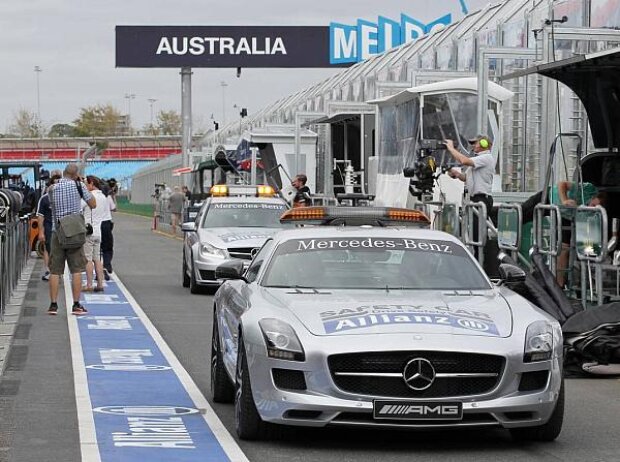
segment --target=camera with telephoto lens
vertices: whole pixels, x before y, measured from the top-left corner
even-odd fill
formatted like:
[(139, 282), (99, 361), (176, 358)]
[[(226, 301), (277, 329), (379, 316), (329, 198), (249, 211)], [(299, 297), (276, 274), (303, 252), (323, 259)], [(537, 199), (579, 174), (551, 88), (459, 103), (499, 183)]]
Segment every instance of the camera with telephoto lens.
[(437, 151), (446, 148), (446, 144), (438, 140), (426, 139), (419, 140), (418, 154), (418, 158), (412, 167), (407, 167), (403, 169), (403, 175), (407, 178), (411, 178), (410, 183), (409, 190), (411, 194), (419, 199), (424, 195), (428, 195), (432, 192), (435, 180), (437, 176), (436, 173), (438, 167), (436, 158), (433, 156)]

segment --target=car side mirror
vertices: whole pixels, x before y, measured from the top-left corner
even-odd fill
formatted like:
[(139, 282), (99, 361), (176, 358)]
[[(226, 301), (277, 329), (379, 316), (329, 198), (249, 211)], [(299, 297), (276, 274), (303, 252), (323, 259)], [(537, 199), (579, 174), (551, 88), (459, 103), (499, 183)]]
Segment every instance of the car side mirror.
[(183, 232), (192, 232), (196, 231), (196, 226), (194, 222), (186, 222), (182, 224), (181, 228)]
[(241, 280), (245, 280), (244, 275), (244, 265), (242, 261), (238, 260), (231, 260), (223, 263), (216, 268), (215, 273), (215, 277), (218, 279)]
[(521, 283), (525, 281), (527, 276), (526, 272), (521, 268), (512, 264), (504, 263), (499, 265), (499, 273), (500, 279), (503, 283), (510, 284), (514, 284)]

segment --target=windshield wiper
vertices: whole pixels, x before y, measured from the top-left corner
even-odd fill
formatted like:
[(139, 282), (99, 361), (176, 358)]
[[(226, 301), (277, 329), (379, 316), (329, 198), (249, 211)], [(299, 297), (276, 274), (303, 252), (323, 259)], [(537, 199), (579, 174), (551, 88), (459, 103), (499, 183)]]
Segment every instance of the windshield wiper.
[(316, 288), (307, 286), (295, 285), (290, 286), (280, 285), (272, 285), (270, 286), (266, 286), (264, 287), (271, 288), (278, 288), (293, 289), (296, 291), (294, 292), (288, 292), (286, 293), (303, 294), (307, 294), (307, 292), (303, 292), (302, 288), (303, 289), (304, 289), (312, 291), (312, 293), (317, 294), (328, 294), (331, 292), (322, 292), (320, 291)]

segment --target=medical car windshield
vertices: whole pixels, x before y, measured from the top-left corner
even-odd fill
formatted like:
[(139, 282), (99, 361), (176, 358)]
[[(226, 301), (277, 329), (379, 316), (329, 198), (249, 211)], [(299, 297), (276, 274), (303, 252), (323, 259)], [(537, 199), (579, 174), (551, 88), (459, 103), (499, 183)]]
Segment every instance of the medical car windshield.
[(290, 240), (280, 245), (271, 260), (261, 284), (267, 287), (342, 289), (486, 290), (490, 288), (489, 282), (472, 260), (463, 247), (448, 241), (370, 237), (366, 238), (322, 238)]
[(286, 209), (285, 204), (279, 204), (245, 203), (239, 202), (237, 203), (219, 203), (211, 204), (203, 221), (202, 228), (241, 227), (258, 227), (279, 228), (283, 226), (280, 223), (280, 217)]

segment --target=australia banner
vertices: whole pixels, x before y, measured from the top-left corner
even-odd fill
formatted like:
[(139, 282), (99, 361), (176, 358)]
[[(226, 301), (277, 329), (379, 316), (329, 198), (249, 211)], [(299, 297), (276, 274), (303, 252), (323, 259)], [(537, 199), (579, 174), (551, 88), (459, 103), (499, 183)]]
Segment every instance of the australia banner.
[(130, 26), (116, 26), (116, 67), (153, 67), (232, 68), (236, 67), (255, 68), (318, 68), (335, 66), (330, 61), (329, 27), (324, 26)]

